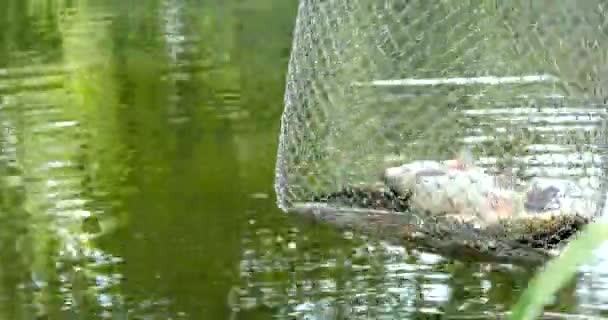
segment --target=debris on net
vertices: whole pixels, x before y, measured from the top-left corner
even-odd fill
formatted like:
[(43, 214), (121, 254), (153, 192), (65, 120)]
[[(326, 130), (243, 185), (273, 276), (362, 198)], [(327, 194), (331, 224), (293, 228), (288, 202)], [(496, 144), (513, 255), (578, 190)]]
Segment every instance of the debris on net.
[[(409, 163), (399, 167), (387, 168), (384, 177), (386, 184), (382, 186), (351, 188), (327, 195), (313, 197), (312, 202), (295, 205), (294, 210), (309, 217), (344, 228), (351, 228), (370, 233), (420, 244), (447, 254), (468, 255), (473, 258), (510, 262), (542, 262), (553, 255), (583, 226), (591, 221), (593, 208), (584, 206), (593, 202), (579, 197), (580, 191), (575, 182), (553, 179), (533, 180), (529, 186), (516, 188), (513, 180), (487, 174), (481, 169), (457, 159), (442, 162), (424, 161)], [(420, 179), (428, 179), (424, 184)]]
[[(606, 196), (606, 170), (608, 114), (604, 91), (606, 67), (604, 54), (608, 45), (598, 27), (608, 27), (598, 10), (603, 6), (599, 0), (579, 4), (566, 0), (557, 5), (550, 1), (469, 2), (455, 1), (397, 0), (321, 1), (301, 0), (299, 6), (288, 73), (277, 163), (275, 185), (279, 207), (287, 212), (295, 212), (342, 227), (354, 228), (448, 252), (510, 260), (542, 260), (559, 252), (562, 245), (576, 235), (576, 231), (602, 213)], [(461, 150), (468, 150), (455, 159), (449, 160)]]

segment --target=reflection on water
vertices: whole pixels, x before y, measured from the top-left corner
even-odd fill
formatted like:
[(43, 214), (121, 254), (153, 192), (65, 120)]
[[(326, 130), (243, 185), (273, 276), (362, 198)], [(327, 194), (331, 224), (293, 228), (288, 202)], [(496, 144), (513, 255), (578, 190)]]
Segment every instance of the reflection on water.
[(201, 318), (203, 314), (227, 315), (226, 294), (230, 290), (239, 253), (239, 212), (245, 212), (243, 204), (232, 201), (245, 195), (239, 178), (237, 146), (231, 123), (220, 119), (234, 112), (240, 95), (237, 68), (232, 67), (234, 48), (223, 44), (233, 38), (231, 25), (224, 25), (217, 13), (235, 11), (237, 7), (179, 1), (119, 2), (112, 3), (92, 2), (73, 4), (61, 1), (7, 1), (0, 1), (2, 32), (0, 38), (0, 201), (1, 239), (0, 315), (4, 319), (33, 319), (37, 317), (56, 319)]
[[(422, 315), (439, 318), (488, 319), (505, 314), (526, 287), (533, 270), (506, 264), (481, 264), (447, 259), (415, 248), (406, 248), (349, 233), (337, 234), (329, 228), (296, 223), (287, 227), (277, 228), (276, 224), (262, 225), (253, 219), (249, 222), (252, 227), (244, 237), (243, 260), (240, 266), (242, 284), (231, 293), (230, 299), (236, 314), (263, 313), (283, 319), (404, 319), (418, 318)], [(549, 302), (547, 315), (563, 318), (571, 314), (598, 316), (607, 315), (605, 259), (599, 265), (583, 267), (577, 280), (562, 290), (555, 300)], [(599, 256), (607, 257), (605, 251), (598, 252)]]
[(286, 319), (292, 316), (302, 319), (406, 319), (420, 313), (433, 314), (452, 314), (465, 313), (470, 317), (475, 315), (482, 319), (489, 303), (500, 311), (502, 305), (512, 300), (500, 294), (506, 284), (516, 290), (526, 283), (525, 272), (511, 270), (506, 266), (491, 266), (477, 267), (446, 260), (438, 256), (414, 250), (409, 252), (400, 247), (395, 247), (385, 243), (375, 243), (367, 239), (353, 239), (354, 235), (346, 235), (359, 245), (346, 244), (343, 240), (338, 248), (321, 248), (321, 242), (293, 230), (288, 230), (284, 237), (261, 227), (253, 237), (258, 239), (248, 241), (244, 254), (244, 261), (241, 265), (241, 273), (247, 284), (240, 293), (242, 297), (241, 307), (261, 305), (274, 309), (275, 313)]
[[(407, 318), (420, 314), (447, 314), (484, 318), (487, 312), (507, 311), (529, 278), (531, 271), (508, 265), (476, 264), (450, 260), (415, 249), (378, 242), (358, 234), (341, 234), (329, 226), (313, 225), (279, 212), (274, 202), (272, 182), (286, 63), (296, 4), (284, 0), (232, 1), (153, 0), (149, 1), (73, 1), (0, 0), (0, 319), (268, 319), (272, 317), (308, 319)], [(596, 279), (596, 273), (583, 274), (578, 284), (564, 291), (552, 308), (561, 312), (606, 311), (605, 281)]]

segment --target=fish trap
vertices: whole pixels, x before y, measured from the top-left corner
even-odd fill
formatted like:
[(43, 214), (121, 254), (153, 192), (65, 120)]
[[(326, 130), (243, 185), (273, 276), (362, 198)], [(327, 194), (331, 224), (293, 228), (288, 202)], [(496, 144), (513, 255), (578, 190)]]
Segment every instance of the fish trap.
[[(358, 227), (404, 238), (423, 238), (434, 247), (448, 245), (474, 247), (471, 243), (507, 243), (500, 256), (513, 256), (515, 245), (546, 251), (572, 235), (582, 225), (602, 214), (606, 196), (606, 125), (607, 109), (605, 89), (608, 77), (608, 27), (604, 1), (546, 0), (485, 1), (395, 0), (322, 1), (300, 0), (287, 79), (284, 112), (282, 116), (275, 184), (279, 207), (288, 212), (303, 212), (341, 226)], [(511, 189), (528, 198), (531, 181), (556, 181), (575, 184), (578, 194), (559, 189), (562, 198), (583, 197), (592, 204), (584, 213), (566, 214), (544, 208), (552, 214), (531, 210), (520, 218), (499, 219), (498, 223), (480, 225), (427, 207), (415, 197), (426, 191), (426, 202), (436, 201), (445, 186), (426, 188), (417, 180), (407, 188), (395, 188), (387, 183), (386, 169), (428, 161), (445, 164), (447, 159), (458, 159), (463, 150), (467, 150), (469, 167), (479, 168), (489, 177), (507, 173), (512, 179)], [(540, 195), (554, 185), (537, 191)], [(541, 204), (546, 207), (555, 196)]]

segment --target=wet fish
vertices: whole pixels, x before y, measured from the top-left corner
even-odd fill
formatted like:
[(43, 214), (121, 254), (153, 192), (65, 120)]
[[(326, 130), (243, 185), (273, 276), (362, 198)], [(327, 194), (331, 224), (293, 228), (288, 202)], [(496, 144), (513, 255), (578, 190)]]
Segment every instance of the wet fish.
[(437, 215), (447, 214), (465, 217), (475, 217), (486, 223), (493, 223), (501, 219), (540, 214), (574, 214), (589, 216), (594, 214), (596, 203), (574, 181), (552, 178), (534, 178), (525, 185), (516, 187), (515, 178), (508, 173), (496, 175), (486, 173), (483, 169), (457, 159), (442, 161), (416, 161), (386, 170), (384, 175), (385, 183), (397, 192), (410, 191), (412, 206)]
[(411, 201), (414, 206), (434, 214), (446, 214), (477, 217), (485, 221), (490, 222), (502, 217), (512, 216), (515, 210), (515, 194), (506, 189), (501, 185), (502, 181), (491, 175), (486, 174), (483, 169), (474, 166), (471, 160), (465, 156), (443, 161), (432, 161), (428, 160), (411, 162), (398, 167), (390, 168), (385, 171), (384, 178), (386, 184), (398, 192), (412, 191)]

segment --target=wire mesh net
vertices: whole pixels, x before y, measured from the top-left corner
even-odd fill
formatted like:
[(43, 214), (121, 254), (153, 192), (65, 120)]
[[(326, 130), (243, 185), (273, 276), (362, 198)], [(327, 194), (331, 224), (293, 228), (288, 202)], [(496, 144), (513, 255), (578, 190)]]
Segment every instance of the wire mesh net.
[[(476, 0), (460, 1), (394, 0), (324, 1), (300, 0), (288, 75), (276, 173), (276, 189), (279, 206), (286, 211), (306, 211), (334, 223), (386, 230), (388, 221), (395, 225), (394, 217), (386, 218), (388, 212), (401, 213), (402, 224), (427, 234), (427, 239), (437, 239), (439, 220), (451, 216), (444, 233), (481, 239), (492, 229), (491, 238), (513, 233), (513, 219), (520, 210), (525, 222), (516, 224), (519, 231), (512, 239), (546, 249), (557, 235), (585, 223), (602, 213), (605, 197), (606, 113), (605, 88), (608, 75), (606, 1), (544, 0)], [(475, 226), (475, 235), (461, 224), (496, 215), (503, 229)], [(512, 205), (507, 214), (500, 216), (500, 199)], [(569, 211), (564, 209), (577, 201), (586, 205)], [(508, 183), (496, 182), (507, 177)], [(473, 220), (463, 218), (466, 212)]]

